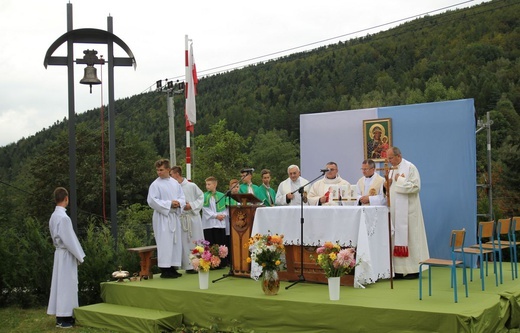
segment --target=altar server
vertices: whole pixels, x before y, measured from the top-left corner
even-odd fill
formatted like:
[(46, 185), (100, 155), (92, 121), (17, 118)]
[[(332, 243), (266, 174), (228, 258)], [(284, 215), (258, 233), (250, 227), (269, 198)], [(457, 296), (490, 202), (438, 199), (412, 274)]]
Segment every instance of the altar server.
[(268, 207), (275, 206), (276, 194), (276, 193), (273, 188), (271, 188), (270, 184), (271, 178), (271, 174), (270, 170), (266, 169), (261, 170), (262, 183), (258, 188), (259, 199), (261, 199), (264, 205)]
[(161, 278), (176, 278), (182, 276), (175, 268), (181, 266), (182, 258), (182, 245), (180, 217), (185, 205), (185, 197), (181, 185), (169, 176), (170, 166), (170, 162), (166, 159), (161, 159), (155, 162), (155, 166), (158, 178), (150, 185), (147, 200), (149, 206), (154, 210), (153, 215), (153, 229), (157, 247), (157, 251), (158, 267), (162, 270)]
[(68, 191), (62, 187), (57, 187), (54, 192), (54, 198), (56, 205), (55, 210), (51, 216), (49, 223), (49, 228), (52, 241), (55, 248), (51, 287), (48, 305), (47, 314), (56, 316), (56, 327), (61, 328), (72, 328), (74, 323), (73, 314), (73, 309), (78, 307), (78, 279), (77, 266), (84, 261), (85, 254), (74, 231), (71, 220), (66, 213), (66, 208), (69, 202)]
[[(204, 194), (204, 201), (202, 211), (202, 223), (205, 239), (211, 243), (209, 244), (217, 244), (222, 245), (226, 244), (226, 227), (228, 212), (226, 205), (226, 199), (224, 193), (217, 191), (218, 180), (212, 176), (205, 179), (207, 191)], [(220, 267), (227, 265), (227, 261), (222, 260)]]
[(194, 183), (189, 181), (182, 176), (182, 168), (179, 166), (173, 166), (170, 171), (170, 176), (174, 179), (181, 185), (185, 198), (186, 203), (180, 217), (182, 232), (182, 252), (181, 269), (185, 269), (187, 274), (195, 274), (198, 272), (193, 269), (190, 258), (191, 251), (194, 247), (196, 241), (204, 239), (201, 217), (201, 211), (204, 200), (204, 194), (200, 188)]

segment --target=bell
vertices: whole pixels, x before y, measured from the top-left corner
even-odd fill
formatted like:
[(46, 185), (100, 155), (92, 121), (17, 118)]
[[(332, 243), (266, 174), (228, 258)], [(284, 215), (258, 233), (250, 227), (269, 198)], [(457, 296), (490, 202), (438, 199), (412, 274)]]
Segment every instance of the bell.
[(84, 70), (84, 76), (80, 81), (81, 84), (86, 84), (90, 85), (90, 93), (92, 93), (92, 85), (98, 85), (102, 83), (97, 77), (97, 70), (94, 66), (88, 65)]

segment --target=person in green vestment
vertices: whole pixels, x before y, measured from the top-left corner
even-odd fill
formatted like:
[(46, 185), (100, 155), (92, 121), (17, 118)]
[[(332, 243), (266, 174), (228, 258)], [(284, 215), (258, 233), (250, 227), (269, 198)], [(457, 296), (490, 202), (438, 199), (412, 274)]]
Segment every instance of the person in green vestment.
[(250, 168), (245, 168), (240, 171), (242, 179), (241, 177), (242, 184), (240, 184), (239, 191), (240, 194), (244, 194), (248, 193), (252, 194), (256, 197), (262, 202), (265, 200), (263, 199), (265, 199), (258, 186), (252, 183), (252, 176), (254, 169)]
[[(226, 199), (224, 194), (216, 190), (218, 183), (217, 178), (210, 176), (205, 181), (207, 190), (204, 194), (204, 201), (202, 211), (202, 223), (205, 241), (206, 240), (213, 244), (226, 245), (226, 225), (228, 213), (226, 205)], [(222, 260), (220, 267), (227, 265), (227, 260)]]
[[(239, 180), (235, 179), (231, 179), (229, 183), (229, 190), (231, 194), (238, 194), (239, 192), (240, 183)], [(236, 200), (230, 197), (226, 198), (227, 202), (227, 206), (238, 205), (239, 205)]]
[(258, 188), (258, 192), (259, 196), (263, 201), (264, 206), (270, 207), (275, 206), (276, 197), (276, 193), (274, 189), (270, 187), (271, 176), (271, 172), (267, 169), (263, 169), (261, 172), (262, 179), (262, 183)]

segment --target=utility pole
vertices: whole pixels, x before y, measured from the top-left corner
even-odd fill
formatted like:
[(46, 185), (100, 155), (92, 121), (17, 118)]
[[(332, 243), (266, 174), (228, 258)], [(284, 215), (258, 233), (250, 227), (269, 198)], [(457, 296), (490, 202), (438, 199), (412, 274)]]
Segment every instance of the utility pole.
[(487, 112), (486, 118), (486, 122), (479, 119), (476, 124), (480, 127), (476, 131), (476, 135), (485, 128), (487, 131), (487, 142), (486, 146), (487, 154), (487, 183), (483, 184), (477, 184), (477, 187), (481, 187), (487, 189), (488, 199), (488, 214), (477, 214), (477, 216), (483, 216), (493, 220), (492, 192), (492, 167), (491, 160), (492, 162), (491, 153), (491, 125), (493, 124), (493, 120), (490, 119), (490, 112)]
[(184, 82), (177, 81), (174, 85), (174, 82), (166, 79), (166, 86), (162, 87), (162, 80), (158, 80), (156, 83), (156, 91), (161, 91), (167, 93), (167, 111), (169, 123), (169, 138), (170, 156), (170, 160), (171, 166), (177, 165), (176, 156), (175, 126), (174, 118), (175, 114), (174, 95), (176, 94), (180, 94), (184, 92)]

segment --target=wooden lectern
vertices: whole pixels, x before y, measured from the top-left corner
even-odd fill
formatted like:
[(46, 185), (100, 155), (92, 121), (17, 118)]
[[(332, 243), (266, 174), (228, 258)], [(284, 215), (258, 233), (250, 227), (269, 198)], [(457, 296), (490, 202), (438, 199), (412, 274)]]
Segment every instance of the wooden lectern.
[(230, 215), (230, 227), (231, 249), (231, 256), (233, 275), (250, 277), (250, 263), (246, 262), (249, 255), (248, 247), (256, 209), (262, 201), (252, 194), (248, 193), (246, 194), (231, 194), (230, 196), (240, 204), (238, 205), (229, 207)]

